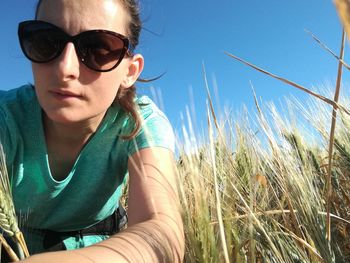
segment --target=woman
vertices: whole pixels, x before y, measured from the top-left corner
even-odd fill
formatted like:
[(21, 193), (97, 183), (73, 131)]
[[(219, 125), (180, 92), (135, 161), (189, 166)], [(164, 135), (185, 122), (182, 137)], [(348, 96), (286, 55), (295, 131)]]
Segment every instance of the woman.
[[(16, 210), (20, 216), (29, 249), (33, 255), (24, 262), (107, 262), (181, 262), (184, 251), (184, 241), (181, 217), (179, 211), (173, 157), (173, 135), (170, 125), (163, 113), (146, 97), (135, 99), (135, 82), (143, 69), (144, 61), (142, 55), (132, 53), (138, 42), (141, 25), (137, 5), (134, 0), (41, 0), (37, 5), (36, 20), (20, 22), (18, 34), (23, 52), (32, 62), (34, 85), (28, 85), (1, 95), (0, 102), (0, 136), (6, 152), (8, 168), (12, 176), (13, 194)], [(129, 180), (128, 211), (128, 227), (117, 234), (119, 221), (115, 222), (115, 213), (127, 176)]]

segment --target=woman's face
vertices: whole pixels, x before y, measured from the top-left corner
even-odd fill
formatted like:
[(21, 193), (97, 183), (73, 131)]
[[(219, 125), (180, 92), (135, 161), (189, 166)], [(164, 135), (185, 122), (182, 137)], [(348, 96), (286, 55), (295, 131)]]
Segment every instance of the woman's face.
[[(69, 124), (83, 122), (94, 122), (99, 123), (102, 119), (106, 111), (115, 99), (117, 92), (119, 88), (126, 88), (132, 85), (130, 81), (130, 66), (132, 63), (132, 58), (124, 58), (117, 68), (109, 72), (97, 72), (90, 69), (80, 62), (77, 56), (73, 43), (68, 43), (60, 56), (56, 59), (48, 63), (40, 64), (33, 63), (32, 66), (35, 84), (35, 88), (38, 99), (48, 118), (53, 121), (64, 124)], [(127, 29), (126, 28), (128, 17), (123, 7), (115, 0), (44, 0), (41, 4), (37, 19), (51, 23), (61, 28), (67, 33), (71, 35), (75, 35), (83, 31), (95, 29), (103, 29), (117, 32), (126, 36)]]

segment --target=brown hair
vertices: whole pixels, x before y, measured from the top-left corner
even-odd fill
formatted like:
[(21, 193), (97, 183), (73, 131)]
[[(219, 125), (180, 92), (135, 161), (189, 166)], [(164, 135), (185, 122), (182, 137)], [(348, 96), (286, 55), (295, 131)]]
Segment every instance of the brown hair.
[[(126, 139), (131, 139), (135, 137), (139, 131), (141, 127), (141, 120), (138, 113), (134, 100), (136, 96), (136, 86), (134, 85), (126, 89), (119, 89), (116, 97), (114, 102), (119, 104), (124, 111), (127, 115), (131, 116), (134, 122), (134, 127), (130, 134), (126, 135), (121, 138)], [(129, 14), (129, 23), (127, 26), (127, 36), (130, 42), (129, 51), (128, 53), (132, 54), (139, 42), (139, 38), (142, 26), (140, 15), (139, 4), (137, 0), (118, 0), (122, 5), (125, 9), (127, 14)], [(39, 0), (37, 3), (35, 13), (35, 18), (37, 18), (41, 4), (44, 0)]]

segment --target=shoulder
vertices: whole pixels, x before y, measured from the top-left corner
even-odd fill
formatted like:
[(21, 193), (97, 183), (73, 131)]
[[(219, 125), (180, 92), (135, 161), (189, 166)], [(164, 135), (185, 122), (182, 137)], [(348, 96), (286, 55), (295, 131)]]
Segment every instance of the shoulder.
[(133, 149), (128, 153), (132, 154), (138, 150), (145, 148), (154, 147), (161, 147), (166, 148), (174, 152), (175, 142), (173, 130), (171, 125), (167, 117), (149, 97), (145, 96), (141, 96), (136, 99), (135, 102), (138, 108), (139, 115), (141, 119), (141, 128), (139, 133), (135, 138), (135, 145), (133, 142), (134, 147), (131, 148)]
[(8, 90), (1, 90), (0, 93), (0, 100), (1, 102), (12, 101), (20, 99), (25, 100), (32, 99), (35, 95), (35, 93), (34, 86), (30, 84), (26, 84), (21, 86), (20, 87)]
[(30, 122), (31, 118), (30, 116), (33, 112), (35, 105), (36, 98), (33, 86), (29, 85), (25, 85), (18, 88), (5, 91), (0, 91), (0, 141), (3, 146), (6, 153), (7, 159), (11, 163), (22, 137), (21, 133), (22, 134), (26, 134), (28, 131), (28, 127), (26, 123)]
[(35, 87), (29, 84), (28, 85), (24, 85), (18, 88), (13, 89), (6, 91), (0, 91), (0, 106), (3, 110), (7, 108), (12, 108), (16, 106), (17, 105), (23, 105), (23, 106), (29, 103), (32, 103), (36, 98), (34, 88)]
[(140, 115), (143, 120), (145, 120), (153, 116), (163, 117), (163, 118), (167, 119), (165, 115), (158, 107), (149, 97), (144, 95), (136, 98), (135, 102), (138, 108), (139, 112)]
[(7, 121), (11, 121), (12, 120), (18, 124), (30, 121), (33, 117), (34, 113), (40, 113), (40, 107), (36, 97), (34, 87), (31, 85), (25, 85), (18, 88), (6, 91), (2, 91), (0, 94), (0, 113), (1, 117)]

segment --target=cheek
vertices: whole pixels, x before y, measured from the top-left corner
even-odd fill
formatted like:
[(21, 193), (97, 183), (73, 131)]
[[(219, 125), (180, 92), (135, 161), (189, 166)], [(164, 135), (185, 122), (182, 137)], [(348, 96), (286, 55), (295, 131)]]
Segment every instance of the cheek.
[(94, 93), (93, 99), (94, 97), (98, 100), (112, 103), (116, 97), (117, 93), (120, 88), (121, 84), (121, 79), (114, 75), (110, 75), (105, 73), (102, 73), (101, 77), (89, 85), (89, 90)]
[(50, 75), (48, 70), (47, 67), (43, 66), (44, 65), (36, 64), (32, 63), (32, 71), (34, 80), (34, 84), (37, 85), (42, 85), (43, 83), (47, 83), (48, 78), (49, 80), (49, 75)]

